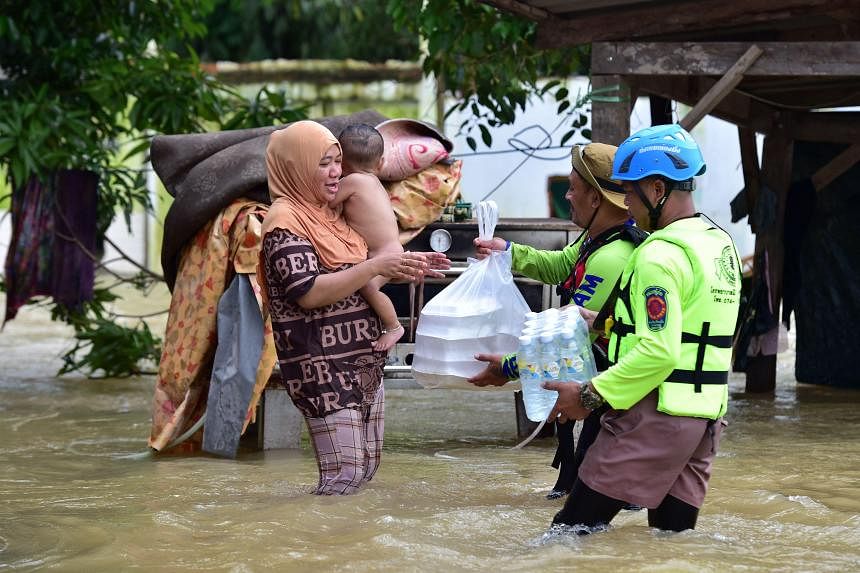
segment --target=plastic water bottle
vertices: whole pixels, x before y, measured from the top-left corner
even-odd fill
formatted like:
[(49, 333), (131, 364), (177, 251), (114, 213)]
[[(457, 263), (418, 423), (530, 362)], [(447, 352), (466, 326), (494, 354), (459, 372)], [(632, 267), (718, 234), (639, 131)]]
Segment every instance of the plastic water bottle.
[[(538, 338), (528, 337), (520, 338), (524, 358), (521, 366), (518, 354), (518, 365), (520, 369), (520, 378), (526, 415), (530, 421), (539, 422), (545, 420), (555, 404), (558, 392), (542, 389), (541, 382), (548, 380), (558, 381), (557, 347), (551, 334), (545, 333)], [(553, 362), (547, 362), (551, 356)]]
[(561, 371), (560, 356), (558, 342), (551, 329), (547, 329), (540, 335), (540, 351), (539, 358), (542, 371), (542, 377), (544, 381), (561, 381), (560, 373)]
[(589, 380), (597, 375), (596, 366), (591, 348), (591, 341), (588, 326), (575, 305), (570, 305), (563, 310), (567, 327), (574, 329), (574, 337), (579, 341), (579, 355), (582, 362), (582, 376), (585, 381)]
[(582, 317), (575, 305), (571, 305), (566, 308), (565, 317), (567, 326), (573, 328), (578, 338), (582, 338), (589, 339), (589, 332), (588, 325)]
[(535, 338), (531, 336), (524, 335), (519, 337), (519, 345), (517, 353), (517, 364), (521, 381), (522, 383), (540, 379), (540, 370), (538, 360), (538, 345)]
[(520, 336), (519, 341), (519, 346), (517, 354), (517, 361), (520, 377), (523, 399), (527, 417), (531, 420), (536, 422), (546, 419), (552, 407), (546, 408), (547, 397), (545, 395), (549, 392), (540, 387), (543, 379), (540, 361), (541, 351), (539, 339), (529, 336)]
[(573, 329), (567, 328), (560, 332), (559, 343), (559, 349), (561, 369), (560, 376), (563, 381), (576, 381), (581, 383), (590, 380), (581, 351), (582, 341), (578, 339)]
[(583, 367), (584, 377), (587, 381), (597, 376), (597, 370), (595, 361), (590, 342), (580, 349), (580, 355), (583, 362)]

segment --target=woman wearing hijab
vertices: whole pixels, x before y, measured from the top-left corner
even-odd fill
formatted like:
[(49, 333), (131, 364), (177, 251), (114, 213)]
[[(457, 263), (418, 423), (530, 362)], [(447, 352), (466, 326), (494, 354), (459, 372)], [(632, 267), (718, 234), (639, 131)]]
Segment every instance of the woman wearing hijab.
[(327, 206), (337, 193), (341, 171), (341, 150), (336, 138), (323, 125), (310, 121), (301, 121), (272, 133), (267, 150), (267, 173), (272, 205), (263, 223), (263, 244), (261, 254), (261, 284), (268, 304), (281, 374), (293, 402), (304, 415), (317, 459), (320, 477), (316, 494), (349, 494), (374, 476), (380, 460), (383, 437), (384, 390), (381, 383), (385, 352), (373, 352), (372, 344), (381, 333), (381, 322), (357, 291), (376, 275), (398, 280), (419, 280), (428, 270), (427, 256), (416, 253), (394, 253), (367, 259), (367, 246), (362, 237), (348, 226), (339, 211)]

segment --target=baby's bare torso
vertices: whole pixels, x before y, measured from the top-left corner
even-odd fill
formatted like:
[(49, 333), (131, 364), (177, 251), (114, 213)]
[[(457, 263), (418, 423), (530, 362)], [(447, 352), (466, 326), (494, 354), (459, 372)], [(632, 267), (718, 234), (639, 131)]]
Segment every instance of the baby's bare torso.
[(368, 245), (370, 258), (381, 252), (397, 252), (402, 251), (397, 223), (387, 192), (377, 177), (366, 173), (351, 173), (340, 180), (337, 196), (331, 205), (342, 204), (344, 216), (348, 224), (364, 238)]

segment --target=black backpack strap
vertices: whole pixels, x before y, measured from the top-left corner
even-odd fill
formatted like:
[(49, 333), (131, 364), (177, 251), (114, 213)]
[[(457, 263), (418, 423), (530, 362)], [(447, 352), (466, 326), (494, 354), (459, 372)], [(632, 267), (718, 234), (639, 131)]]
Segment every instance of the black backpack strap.
[[(609, 296), (600, 310), (594, 322), (594, 330), (601, 331), (605, 331), (605, 324), (607, 317), (613, 313), (619, 295), (621, 291), (621, 279), (622, 275), (620, 274)], [(612, 240), (619, 239), (624, 240), (633, 244), (634, 248), (639, 246), (648, 237), (648, 233), (637, 227), (632, 225), (624, 225), (612, 228), (618, 233)], [(625, 301), (629, 308), (629, 301)]]

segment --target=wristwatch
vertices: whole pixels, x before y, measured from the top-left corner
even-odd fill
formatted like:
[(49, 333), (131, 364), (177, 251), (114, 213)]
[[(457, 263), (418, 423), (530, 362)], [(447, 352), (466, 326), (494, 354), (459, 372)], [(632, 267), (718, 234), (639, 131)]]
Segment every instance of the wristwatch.
[(605, 399), (598, 393), (594, 389), (588, 382), (581, 387), (580, 397), (582, 406), (587, 409), (592, 411), (600, 407), (605, 403)]

